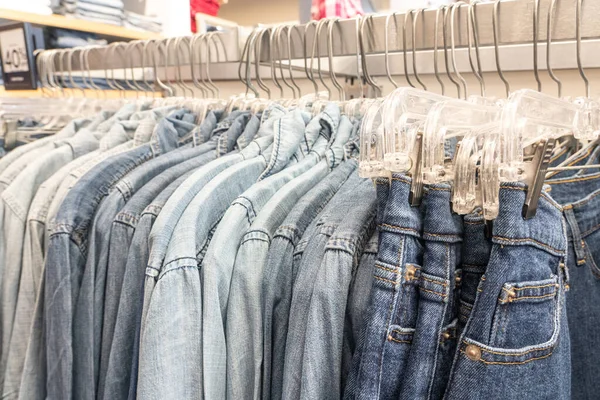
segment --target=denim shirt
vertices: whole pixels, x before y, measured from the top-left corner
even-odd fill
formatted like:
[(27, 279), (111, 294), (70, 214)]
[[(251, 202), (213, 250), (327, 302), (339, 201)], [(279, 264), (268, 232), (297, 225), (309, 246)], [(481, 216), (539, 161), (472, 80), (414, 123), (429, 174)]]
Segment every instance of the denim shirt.
[[(95, 291), (95, 295), (84, 298), (82, 302), (77, 305), (76, 311), (75, 326), (79, 326), (77, 309), (86, 310), (93, 308), (94, 321), (92, 326), (81, 325), (86, 331), (75, 331), (75, 343), (91, 340), (90, 345), (83, 348), (87, 350), (93, 348), (94, 353), (92, 361), (97, 380), (98, 374), (103, 372), (98, 366), (100, 362), (100, 351), (104, 357), (105, 353), (101, 348), (102, 322), (104, 313), (114, 311), (109, 305), (105, 304), (105, 291), (108, 301), (113, 297), (113, 286), (107, 286), (106, 280), (109, 255), (109, 245), (112, 222), (117, 214), (131, 196), (154, 176), (163, 170), (185, 159), (198, 154), (198, 148), (191, 148), (191, 143), (163, 156), (147, 161), (122, 178), (110, 191), (108, 195), (102, 202), (94, 217), (93, 227), (90, 231), (87, 261), (80, 292)], [(194, 114), (184, 114), (175, 118), (168, 117), (159, 122), (157, 130), (169, 131), (168, 136), (185, 138), (182, 142), (190, 141), (189, 134), (195, 126), (191, 123), (194, 119)], [(87, 303), (85, 299), (93, 300), (93, 304)], [(201, 151), (209, 150), (204, 147)], [(90, 361), (85, 361), (88, 366)], [(76, 335), (84, 335), (80, 338)]]
[(354, 205), (348, 214), (351, 218), (345, 219), (337, 228), (326, 244), (323, 260), (315, 276), (313, 291), (308, 309), (308, 315), (304, 351), (302, 362), (301, 398), (341, 398), (343, 393), (342, 383), (346, 381), (342, 369), (343, 346), (348, 343), (347, 337), (351, 332), (345, 329), (347, 317), (347, 303), (351, 282), (354, 280), (363, 249), (375, 230), (376, 198), (373, 183), (366, 181), (350, 195), (354, 200)]
[(67, 195), (51, 227), (52, 231), (49, 242), (45, 274), (46, 281), (45, 300), (45, 325), (47, 361), (47, 396), (51, 398), (94, 398), (96, 384), (93, 370), (76, 368), (81, 361), (86, 366), (88, 360), (74, 356), (76, 348), (83, 347), (81, 354), (92, 353), (88, 343), (73, 342), (72, 337), (77, 337), (76, 331), (92, 324), (94, 316), (89, 314), (93, 309), (86, 309), (87, 315), (81, 316), (80, 325), (75, 325), (77, 302), (83, 302), (85, 297), (93, 296), (93, 292), (80, 292), (89, 243), (87, 239), (95, 211), (112, 186), (133, 169), (150, 159), (175, 148), (180, 144), (181, 138), (167, 131), (157, 130), (153, 141), (123, 154), (111, 157), (88, 172)]
[(14, 325), (9, 347), (9, 352), (4, 384), (4, 396), (8, 398), (18, 398), (19, 390), (31, 328), (41, 277), (43, 273), (44, 257), (46, 245), (46, 218), (49, 206), (59, 185), (72, 169), (76, 168), (95, 156), (94, 151), (78, 158), (64, 166), (43, 183), (38, 190), (32, 202), (28, 213), (23, 243), (22, 270), (18, 293)]
[[(345, 116), (339, 123), (339, 107), (332, 103), (319, 115), (310, 121), (305, 132), (305, 139), (296, 155), (302, 156), (308, 152), (307, 158), (318, 155), (312, 162), (306, 159), (296, 165), (310, 163), (310, 169), (299, 176), (294, 174), (294, 179), (284, 186), (272, 187), (276, 190), (282, 188), (270, 198), (278, 200), (274, 205), (270, 202), (261, 209), (255, 203), (252, 214), (259, 212), (258, 216), (247, 218), (251, 226), (239, 230), (245, 234), (240, 242), (232, 273), (230, 277), (232, 290), (229, 295), (226, 329), (227, 345), (227, 376), (228, 398), (261, 397), (262, 387), (262, 376), (263, 340), (261, 292), (262, 270), (265, 264), (271, 237), (295, 203), (298, 195), (295, 191), (301, 188), (305, 192), (319, 180), (329, 172), (326, 159), (317, 163), (326, 154), (331, 154), (327, 142), (332, 142), (332, 147), (338, 147), (340, 151), (350, 135), (352, 126)], [(240, 326), (247, 326), (247, 334), (243, 336), (236, 335), (234, 331)], [(291, 173), (296, 166), (288, 167), (278, 175)], [(287, 188), (294, 182), (299, 182), (300, 187)], [(318, 141), (308, 149), (315, 137)], [(286, 195), (281, 197), (283, 191)]]
[[(105, 278), (105, 283), (100, 285), (102, 293), (96, 293), (100, 297), (104, 297), (104, 301), (97, 303), (97, 308), (98, 315), (104, 314), (103, 318), (102, 329), (99, 390), (98, 397), (103, 398), (106, 373), (122, 283), (122, 271), (125, 267), (127, 251), (129, 247), (129, 235), (121, 229), (124, 225), (114, 223), (120, 212), (133, 198), (136, 192), (152, 179), (166, 169), (209, 152), (215, 151), (215, 143), (207, 143), (194, 147), (190, 144), (148, 162), (139, 167), (119, 182), (104, 201), (97, 215), (97, 221), (106, 221), (97, 224), (97, 237), (106, 239), (100, 242), (100, 257), (96, 263), (97, 277), (97, 282)], [(204, 138), (194, 140), (195, 144), (203, 142)], [(200, 134), (200, 130), (195, 130), (194, 134)], [(192, 129), (192, 125), (184, 129)], [(105, 228), (112, 225), (110, 230)], [(179, 121), (182, 126), (184, 121)]]
[[(304, 131), (304, 121), (299, 112), (292, 112), (277, 119), (273, 125), (275, 142), (265, 150), (264, 144), (258, 156), (238, 164), (221, 173), (201, 190), (187, 208), (175, 230), (169, 246), (164, 265), (156, 281), (156, 285), (148, 306), (141, 336), (140, 369), (138, 387), (139, 395), (143, 397), (150, 387), (148, 380), (151, 376), (161, 376), (166, 380), (159, 385), (164, 389), (152, 388), (154, 396), (157, 389), (167, 397), (176, 395), (178, 388), (190, 386), (192, 382), (202, 382), (202, 373), (207, 370), (206, 366), (200, 369), (191, 367), (202, 360), (202, 351), (207, 345), (200, 345), (205, 339), (200, 330), (207, 319), (203, 314), (201, 304), (207, 302), (201, 295), (201, 288), (198, 271), (198, 266), (209, 244), (214, 228), (230, 203), (254, 182), (270, 165), (272, 173), (279, 171), (296, 150)], [(158, 325), (174, 312), (189, 316), (177, 331), (186, 333), (175, 337), (165, 334)], [(170, 355), (175, 355), (180, 345), (186, 355), (184, 363), (180, 358), (178, 363), (170, 362)], [(183, 301), (177, 296), (172, 296), (173, 291), (184, 294), (191, 290), (193, 301)], [(183, 279), (191, 278), (195, 273), (195, 280), (183, 293), (180, 288)], [(206, 379), (204, 393), (205, 398), (214, 398)], [(189, 338), (198, 345), (189, 346)], [(160, 363), (149, 362), (157, 358), (161, 359)], [(194, 396), (202, 396), (201, 392), (194, 391)], [(270, 137), (262, 137), (255, 142), (262, 141)], [(199, 210), (211, 210), (211, 213), (203, 213)], [(167, 348), (159, 343), (170, 343)], [(191, 371), (182, 375), (181, 371)], [(144, 352), (145, 347), (152, 351)], [(267, 158), (273, 152), (273, 157)]]
[[(2, 194), (0, 201), (0, 206), (4, 208), (3, 214), (4, 218), (2, 238), (6, 249), (2, 263), (3, 269), (1, 297), (2, 311), (2, 355), (0, 363), (0, 370), (4, 375), (15, 315), (19, 283), (21, 276), (23, 241), (29, 207), (40, 184), (68, 162), (94, 149), (98, 144), (97, 140), (92, 139), (88, 140), (78, 140), (79, 143), (64, 146), (49, 153), (29, 165)], [(25, 342), (18, 345), (24, 346)]]
[[(111, 241), (111, 255), (114, 248), (112, 241), (115, 236), (119, 238), (119, 247), (126, 246), (120, 252), (116, 250), (120, 259), (109, 262), (109, 268), (119, 268), (120, 263), (125, 263), (119, 273), (119, 281), (122, 282), (120, 293), (115, 298), (118, 308), (116, 313), (108, 363), (104, 388), (104, 398), (115, 399), (127, 399), (130, 388), (130, 383), (137, 378), (137, 355), (133, 348), (138, 346), (135, 339), (138, 324), (141, 319), (141, 309), (145, 268), (148, 260), (148, 252), (147, 239), (153, 223), (165, 202), (180, 184), (198, 168), (216, 158), (216, 151), (209, 151), (200, 156), (170, 168), (152, 180), (136, 193), (115, 219)], [(216, 147), (216, 140), (211, 142), (212, 148)], [(135, 363), (135, 372), (132, 376), (132, 367)], [(105, 333), (108, 328), (104, 325), (103, 329)]]
[(290, 312), (290, 318), (286, 343), (284, 368), (283, 389), (283, 398), (300, 398), (302, 382), (302, 359), (304, 352), (306, 327), (309, 317), (308, 312), (316, 276), (324, 256), (326, 246), (330, 238), (349, 212), (356, 200), (351, 194), (361, 190), (363, 184), (372, 184), (353, 174), (330, 202), (319, 218), (306, 231), (301, 241), (296, 248), (294, 264), (298, 266), (297, 272), (291, 271), (296, 278), (293, 284), (293, 288)]
[(356, 161), (346, 161), (328, 175), (296, 204), (275, 233), (272, 240), (264, 273), (265, 278), (262, 282), (264, 318), (264, 364), (263, 395), (266, 399), (271, 398), (276, 399), (282, 397), (283, 370), (289, 313), (289, 309), (291, 301), (292, 279), (291, 267), (294, 248), (303, 235), (306, 228), (317, 216), (347, 180), (357, 166)]

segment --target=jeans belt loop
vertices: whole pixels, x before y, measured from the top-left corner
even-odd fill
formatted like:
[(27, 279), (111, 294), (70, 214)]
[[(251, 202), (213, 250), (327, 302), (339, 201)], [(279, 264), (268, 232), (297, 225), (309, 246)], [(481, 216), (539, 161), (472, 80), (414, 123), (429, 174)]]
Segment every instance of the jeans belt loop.
[(564, 213), (567, 222), (570, 229), (575, 253), (576, 263), (577, 266), (583, 266), (586, 262), (585, 243), (581, 235), (577, 221), (575, 217), (574, 212), (572, 207), (564, 207)]

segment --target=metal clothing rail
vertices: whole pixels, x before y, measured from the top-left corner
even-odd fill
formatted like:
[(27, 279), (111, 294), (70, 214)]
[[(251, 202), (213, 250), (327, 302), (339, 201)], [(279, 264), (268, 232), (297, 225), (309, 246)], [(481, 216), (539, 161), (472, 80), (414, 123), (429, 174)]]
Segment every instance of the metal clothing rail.
[[(476, 29), (481, 58), (482, 72), (495, 70), (495, 42), (498, 46), (498, 57), (505, 71), (530, 70), (534, 67), (532, 53), (534, 38), (534, 11), (537, 3), (539, 10), (537, 17), (538, 69), (546, 69), (546, 45), (549, 11), (552, 0), (505, 0), (498, 2), (473, 2), (473, 17), (469, 17), (469, 5), (465, 3), (438, 9), (421, 10), (385, 15), (373, 15), (347, 20), (336, 20), (322, 24), (314, 21), (304, 25), (283, 25), (279, 39), (273, 39), (272, 33), (277, 27), (264, 28), (266, 33), (260, 37), (261, 44), (258, 56), (261, 65), (268, 67), (292, 60), (295, 70), (302, 70), (306, 58), (332, 58), (335, 74), (356, 76), (361, 68), (358, 64), (359, 54), (365, 55), (363, 63), (372, 77), (386, 75), (384, 53), (389, 57), (389, 73), (403, 76), (405, 63), (409, 73), (413, 70), (412, 53), (416, 54), (414, 64), (422, 74), (434, 73), (434, 48), (438, 48), (438, 65), (441, 72), (445, 70), (443, 49), (452, 43), (455, 50), (454, 60), (460, 73), (472, 71), (468, 57), (469, 38)], [(555, 69), (575, 69), (576, 6), (578, 0), (554, 0), (555, 8), (552, 23), (552, 62)], [(108, 47), (73, 51), (70, 71), (153, 67), (153, 59), (141, 51), (126, 51)], [(214, 80), (238, 80), (238, 64), (242, 59), (245, 40), (240, 27), (223, 26), (217, 34), (221, 45), (210, 54), (210, 74)], [(589, 68), (600, 67), (600, 25), (593, 20), (600, 14), (600, 1), (583, 1), (581, 17), (580, 34), (582, 41), (582, 65)], [(176, 58), (179, 67), (190, 64), (190, 51), (184, 47), (161, 45), (179, 39), (172, 38), (154, 42), (161, 76), (164, 69), (176, 68)], [(55, 60), (56, 71), (66, 71), (65, 63)], [(206, 63), (198, 55), (194, 55), (194, 63)], [(79, 56), (81, 51), (86, 52), (86, 63), (79, 62), (84, 58)], [(189, 79), (190, 71), (183, 70), (184, 79)], [(469, 18), (474, 18), (475, 24), (468, 26)]]

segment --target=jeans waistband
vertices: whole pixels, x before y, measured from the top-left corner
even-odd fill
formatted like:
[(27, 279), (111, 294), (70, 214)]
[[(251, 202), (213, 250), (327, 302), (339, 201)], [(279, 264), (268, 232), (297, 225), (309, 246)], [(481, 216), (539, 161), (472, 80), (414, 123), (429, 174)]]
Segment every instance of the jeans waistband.
[(470, 272), (483, 274), (488, 263), (492, 245), (491, 241), (486, 238), (485, 233), (485, 221), (480, 211), (464, 216), (464, 235), (463, 237), (464, 243), (461, 256), (463, 268)]
[(451, 243), (461, 242), (463, 237), (463, 226), (462, 219), (459, 215), (452, 212), (451, 205), (451, 189), (450, 185), (444, 184), (430, 185), (425, 187), (424, 199), (423, 230), (423, 240), (436, 241)]
[(409, 197), (411, 182), (411, 178), (403, 174), (394, 174), (391, 180), (388, 198), (380, 225), (380, 230), (395, 233), (413, 235), (419, 238), (422, 231), (422, 219), (420, 207), (411, 207), (409, 203)]
[[(499, 214), (494, 223), (493, 234), (493, 242), (502, 245), (528, 245), (533, 246), (557, 256), (563, 256), (566, 252), (567, 241), (562, 213), (562, 207), (551, 198), (546, 192), (542, 192), (535, 218), (525, 220), (521, 214), (526, 195), (526, 185), (520, 182), (512, 183), (501, 183), (499, 198)], [(562, 225), (562, 229), (555, 228)]]

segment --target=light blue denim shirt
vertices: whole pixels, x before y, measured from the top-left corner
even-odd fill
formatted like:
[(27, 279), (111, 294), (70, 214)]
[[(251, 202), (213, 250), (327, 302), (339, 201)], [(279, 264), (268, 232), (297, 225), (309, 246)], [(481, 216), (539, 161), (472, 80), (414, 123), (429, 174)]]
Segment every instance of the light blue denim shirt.
[[(339, 106), (330, 103), (317, 117), (312, 119), (306, 129), (305, 136), (308, 140), (301, 142), (303, 146), (310, 146), (311, 138), (318, 137), (317, 141), (304, 160), (293, 167), (289, 167), (277, 175), (291, 174), (295, 178), (283, 187), (276, 185), (270, 186), (275, 190), (281, 187), (265, 207), (260, 208), (258, 203), (253, 209), (254, 213), (259, 213), (257, 218), (247, 218), (251, 226), (240, 230), (246, 231), (240, 243), (230, 277), (231, 283), (227, 311), (226, 335), (227, 341), (227, 378), (228, 398), (261, 398), (262, 386), (263, 345), (262, 310), (262, 273), (266, 260), (271, 237), (298, 199), (297, 190), (305, 192), (330, 171), (326, 159), (316, 163), (327, 154), (331, 154), (329, 144), (340, 149), (332, 153), (341, 155), (343, 145), (350, 137), (352, 126), (345, 116), (340, 123)], [(296, 166), (310, 164), (310, 169), (299, 176), (292, 172)], [(235, 333), (239, 326), (245, 326), (248, 334), (241, 336)], [(306, 154), (308, 147), (304, 147), (301, 154)], [(300, 186), (292, 186), (293, 182)]]
[[(137, 377), (131, 375), (133, 363), (137, 365), (137, 356), (134, 352), (137, 324), (140, 320), (144, 276), (148, 258), (147, 240), (152, 224), (166, 200), (180, 184), (198, 168), (216, 158), (216, 151), (210, 151), (199, 156), (170, 168), (152, 180), (136, 193), (115, 219), (111, 236), (111, 256), (114, 249), (113, 238), (118, 237), (119, 246), (127, 246), (122, 251), (116, 250), (119, 260), (114, 259), (108, 263), (115, 273), (119, 273), (121, 285), (119, 296), (114, 295), (118, 308), (116, 315), (104, 388), (104, 399), (128, 399), (131, 381)], [(115, 271), (124, 262), (122, 271)], [(216, 139), (211, 144), (216, 148)], [(106, 324), (103, 328), (105, 333), (108, 328)], [(105, 338), (103, 333), (103, 343)]]
[(347, 305), (351, 282), (354, 280), (360, 257), (367, 242), (375, 230), (376, 199), (374, 186), (371, 181), (366, 181), (351, 194), (355, 204), (348, 212), (349, 218), (342, 221), (327, 242), (322, 262), (313, 281), (314, 285), (309, 307), (302, 362), (302, 376), (300, 398), (307, 399), (331, 397), (332, 398), (341, 398), (343, 393), (343, 383), (347, 379), (342, 370), (343, 345), (348, 343), (347, 337), (352, 331), (345, 329), (348, 316)]
[[(204, 166), (189, 177), (173, 194), (164, 206), (164, 210), (157, 218), (148, 238), (148, 244), (150, 251), (147, 267), (144, 288), (144, 303), (142, 317), (142, 325), (144, 320), (148, 302), (155, 284), (155, 280), (162, 267), (173, 231), (185, 209), (200, 190), (212, 179), (225, 169), (241, 161), (257, 156), (262, 148), (273, 141), (267, 133), (267, 139), (259, 143), (253, 142), (242, 152), (224, 156)], [(285, 111), (277, 109), (274, 118), (278, 115), (283, 115)], [(259, 129), (263, 131), (269, 130), (269, 125), (265, 124)], [(246, 130), (259, 127), (247, 125)], [(256, 135), (256, 131), (250, 134)]]
[[(188, 206), (174, 231), (163, 267), (158, 277), (143, 320), (140, 349), (140, 367), (138, 387), (138, 395), (143, 397), (152, 395), (158, 397), (186, 395), (179, 390), (192, 390), (192, 397), (203, 396), (213, 398), (207, 390), (201, 391), (202, 373), (206, 368), (194, 368), (195, 363), (202, 362), (201, 332), (203, 319), (201, 289), (198, 265), (209, 244), (214, 228), (232, 200), (250, 186), (269, 165), (274, 173), (282, 168), (296, 150), (304, 129), (304, 122), (299, 113), (292, 112), (277, 119), (273, 125), (275, 142), (271, 145), (272, 138), (265, 135), (253, 143), (265, 142), (260, 148), (259, 155), (225, 170), (203, 188)], [(174, 313), (189, 316), (184, 320), (175, 318), (181, 325), (176, 330), (186, 335), (168, 335), (161, 326), (166, 318), (172, 320)], [(186, 301), (171, 293), (185, 293), (189, 291), (192, 300)], [(149, 380), (150, 376), (160, 376), (165, 381)], [(176, 354), (186, 354), (185, 362)], [(183, 292), (179, 285), (188, 282)], [(274, 152), (270, 149), (278, 149), (278, 153), (268, 158)], [(179, 362), (169, 361), (176, 356)], [(200, 210), (212, 210), (208, 214)], [(190, 342), (199, 345), (190, 347)], [(195, 275), (195, 281), (189, 280)], [(242, 154), (251, 148), (247, 147)]]
[(32, 325), (34, 312), (43, 271), (46, 242), (46, 218), (49, 206), (57, 189), (65, 177), (74, 169), (96, 156), (95, 152), (91, 152), (70, 162), (55, 173), (40, 186), (31, 204), (28, 215), (23, 244), (23, 253), (22, 268), (13, 331), (9, 347), (9, 352), (4, 385), (4, 396), (8, 398), (18, 398), (24, 363)]
[(264, 323), (264, 359), (263, 398), (268, 399), (277, 399), (282, 398), (283, 373), (289, 314), (292, 292), (292, 266), (294, 249), (310, 224), (317, 217), (347, 180), (357, 167), (357, 163), (353, 160), (344, 162), (320, 182), (304, 196), (300, 200), (287, 215), (281, 226), (277, 228), (272, 240), (264, 272), (264, 279), (262, 283)]
[[(181, 138), (168, 132), (157, 130), (151, 143), (137, 147), (126, 153), (109, 158), (86, 174), (68, 194), (63, 202), (51, 227), (52, 233), (50, 238), (45, 266), (46, 283), (44, 312), (47, 360), (47, 396), (51, 398), (95, 398), (96, 385), (93, 370), (84, 368), (90, 363), (78, 354), (93, 354), (89, 344), (71, 340), (78, 330), (92, 324), (94, 317), (92, 313), (93, 308), (88, 308), (86, 316), (76, 316), (77, 301), (81, 302), (85, 296), (93, 296), (93, 292), (79, 292), (89, 244), (87, 236), (92, 224), (94, 212), (111, 187), (129, 172), (148, 160), (178, 147)], [(78, 368), (78, 363), (83, 363), (82, 368)]]
[[(127, 250), (129, 246), (129, 235), (120, 229), (123, 225), (114, 223), (120, 212), (134, 196), (136, 192), (166, 169), (215, 149), (215, 143), (205, 143), (192, 147), (193, 143), (202, 143), (206, 141), (207, 137), (195, 138), (203, 131), (196, 129), (192, 132), (191, 142), (187, 145), (141, 165), (116, 184), (104, 201), (96, 217), (99, 224), (95, 225), (96, 237), (100, 239), (104, 236), (104, 240), (98, 240), (100, 258), (96, 261), (96, 281), (101, 283), (96, 285), (103, 289), (97, 293), (97, 298), (104, 298), (104, 302), (96, 302), (97, 310), (97, 315), (103, 315), (100, 364), (100, 371), (98, 397), (104, 398), (104, 388), (112, 339), (121, 289), (122, 274), (118, 272), (119, 266), (125, 267)], [(184, 121), (171, 121), (179, 129), (193, 130), (195, 125)], [(204, 119), (205, 123), (210, 123), (212, 119)], [(105, 229), (107, 224), (113, 227), (109, 230)], [(204, 132), (212, 132), (212, 129), (205, 129)]]
[[(105, 354), (101, 347), (104, 312), (114, 310), (105, 304), (105, 297), (109, 299), (113, 296), (113, 287), (107, 287), (106, 280), (109, 256), (109, 243), (111, 235), (111, 225), (116, 215), (136, 191), (162, 170), (190, 157), (198, 154), (198, 148), (191, 148), (192, 138), (189, 133), (194, 129), (195, 115), (182, 110), (160, 120), (155, 129), (163, 135), (169, 137), (179, 137), (180, 147), (184, 142), (188, 144), (158, 157), (148, 160), (119, 180), (111, 189), (96, 211), (88, 238), (87, 259), (80, 289), (80, 293), (94, 292), (93, 296), (79, 296), (75, 311), (73, 339), (74, 343), (85, 343), (79, 351), (74, 347), (74, 360), (82, 364), (76, 364), (77, 370), (93, 370), (95, 382), (99, 380), (101, 356)], [(93, 321), (89, 323), (86, 310), (93, 309)], [(205, 148), (200, 151), (209, 150)]]
[(317, 272), (324, 256), (326, 244), (337, 228), (344, 220), (356, 202), (352, 194), (361, 188), (365, 181), (356, 175), (352, 175), (328, 205), (319, 218), (313, 222), (313, 228), (309, 227), (295, 250), (295, 258), (301, 253), (293, 289), (287, 338), (286, 342), (283, 383), (283, 398), (300, 398), (302, 383), (302, 358), (304, 353), (306, 326), (308, 318), (308, 309)]

